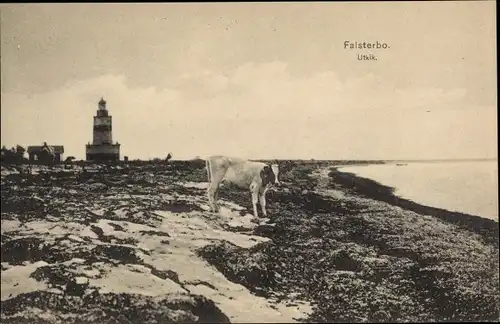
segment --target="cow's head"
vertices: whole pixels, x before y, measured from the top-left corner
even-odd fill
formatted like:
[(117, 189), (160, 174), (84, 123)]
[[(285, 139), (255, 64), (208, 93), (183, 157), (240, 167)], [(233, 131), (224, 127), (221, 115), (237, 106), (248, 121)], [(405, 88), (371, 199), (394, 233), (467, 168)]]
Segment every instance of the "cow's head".
[(273, 185), (280, 185), (279, 178), (279, 169), (278, 164), (272, 164), (271, 166), (267, 165), (262, 169), (261, 173), (261, 177), (264, 185), (270, 184)]

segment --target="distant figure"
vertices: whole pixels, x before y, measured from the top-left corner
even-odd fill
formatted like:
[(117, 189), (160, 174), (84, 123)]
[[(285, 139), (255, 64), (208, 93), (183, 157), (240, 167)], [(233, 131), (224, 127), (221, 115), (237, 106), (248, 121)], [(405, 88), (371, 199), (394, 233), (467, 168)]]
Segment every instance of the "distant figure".
[(64, 169), (73, 169), (74, 165), (73, 167), (73, 160), (75, 160), (75, 157), (74, 156), (71, 156), (67, 157), (64, 161)]
[(165, 160), (167, 162), (172, 158), (172, 154), (170, 153), (169, 152)]
[(206, 159), (206, 166), (208, 177), (208, 196), (210, 207), (213, 212), (218, 212), (219, 208), (217, 203), (219, 187), (223, 181), (229, 182), (243, 189), (249, 189), (251, 193), (254, 216), (258, 219), (257, 204), (259, 199), (263, 216), (267, 218), (266, 205), (266, 200), (265, 198), (267, 191), (271, 186), (280, 184), (278, 178), (279, 170), (278, 164), (269, 165), (262, 162), (257, 162), (223, 156), (212, 156)]
[(67, 169), (73, 169), (73, 160), (75, 160), (75, 157), (74, 156), (71, 156), (67, 157), (64, 161), (64, 168)]

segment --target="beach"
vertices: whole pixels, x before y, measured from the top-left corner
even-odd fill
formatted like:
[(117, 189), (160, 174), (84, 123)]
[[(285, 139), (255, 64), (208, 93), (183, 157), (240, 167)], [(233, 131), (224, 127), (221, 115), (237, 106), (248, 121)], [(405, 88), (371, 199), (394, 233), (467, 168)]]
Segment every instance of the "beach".
[(374, 165), (343, 167), (338, 170), (353, 173), (360, 177), (368, 178), (394, 188), (394, 194), (400, 197), (408, 199), (425, 205), (487, 218), (498, 221), (498, 162), (494, 160), (484, 160), (480, 161), (467, 161), (411, 162), (389, 163)]
[(282, 186), (268, 192), (267, 207), (270, 220), (261, 224), (252, 223), (250, 194), (246, 191), (223, 187), (220, 194), (222, 208), (220, 214), (209, 213), (206, 195), (206, 172), (201, 161), (173, 161), (166, 163), (121, 164), (105, 168), (95, 166), (47, 169), (41, 166), (36, 174), (25, 174), (22, 166), (2, 166), (2, 287), (1, 318), (4, 323), (86, 323), (235, 322), (312, 322), (463, 321), (495, 321), (499, 319), (499, 276), (498, 223), (492, 220), (423, 205), (395, 196), (391, 188), (336, 168), (334, 163), (306, 163), (287, 161), (281, 176)]

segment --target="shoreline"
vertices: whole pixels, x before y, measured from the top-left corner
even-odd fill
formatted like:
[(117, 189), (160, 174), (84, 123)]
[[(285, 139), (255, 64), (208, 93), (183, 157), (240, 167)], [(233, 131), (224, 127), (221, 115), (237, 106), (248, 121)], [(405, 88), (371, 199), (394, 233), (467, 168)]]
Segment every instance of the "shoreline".
[(351, 172), (339, 170), (342, 167), (333, 166), (329, 176), (340, 186), (364, 197), (373, 199), (387, 203), (419, 214), (432, 216), (452, 224), (458, 225), (481, 235), (490, 243), (495, 244), (498, 248), (499, 228), (499, 223), (492, 219), (457, 211), (451, 211), (444, 208), (435, 207), (415, 202), (407, 198), (400, 197), (394, 193), (395, 188), (383, 184), (373, 179), (363, 177)]
[[(321, 168), (309, 163), (296, 163), (291, 171), (283, 174), (284, 189), (269, 193), (268, 212), (271, 216), (271, 224), (259, 225), (252, 234), (270, 238), (269, 242), (261, 243), (250, 249), (240, 249), (226, 242), (203, 247), (198, 254), (231, 280), (244, 286), (255, 294), (282, 300), (298, 299), (311, 302), (313, 311), (299, 321), (310, 322), (392, 322), (475, 321), (490, 321), (498, 319), (499, 301), (498, 272), (498, 244), (490, 239), (496, 234), (486, 233), (476, 234), (467, 229), (442, 221), (438, 217), (427, 216), (372, 198), (369, 194), (390, 197), (390, 188), (372, 182), (366, 183), (348, 174), (343, 174), (344, 183), (358, 183), (358, 193), (341, 186), (328, 175), (333, 165), (326, 165)], [(234, 201), (248, 210), (251, 206), (245, 193), (222, 189), (221, 197)]]
[[(385, 186), (390, 188), (394, 191), (392, 193), (400, 199), (404, 199), (426, 207), (444, 210), (450, 213), (457, 213), (479, 218), (492, 220), (499, 223), (498, 210), (493, 211), (491, 210), (480, 212), (474, 211), (466, 206), (459, 207), (451, 205), (443, 205), (436, 201), (432, 202), (427, 201), (429, 196), (423, 195), (405, 194), (411, 186), (407, 186), (398, 182), (394, 183), (389, 179), (385, 177), (380, 178), (379, 176), (370, 174), (370, 172), (366, 173), (357, 167), (375, 166), (378, 164), (364, 164), (362, 165), (336, 165), (332, 166), (339, 172), (352, 174), (359, 178), (369, 179), (374, 181), (380, 186)], [(453, 163), (479, 163), (483, 162), (490, 163), (494, 161), (488, 160), (481, 160), (434, 161), (404, 161), (396, 163), (391, 161), (384, 163), (384, 165), (391, 166), (406, 166), (409, 164), (431, 164), (444, 163), (448, 164)], [(471, 193), (472, 190), (466, 191)]]

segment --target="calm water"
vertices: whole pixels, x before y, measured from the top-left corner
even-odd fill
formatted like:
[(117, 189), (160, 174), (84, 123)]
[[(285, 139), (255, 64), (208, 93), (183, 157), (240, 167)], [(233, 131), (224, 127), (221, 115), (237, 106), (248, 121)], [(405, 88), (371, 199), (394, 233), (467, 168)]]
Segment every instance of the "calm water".
[(498, 170), (496, 161), (484, 161), (480, 162), (427, 162), (409, 163), (403, 166), (392, 164), (342, 167), (338, 170), (354, 173), (362, 177), (369, 178), (388, 186), (396, 188), (395, 194), (402, 197), (424, 205), (446, 209), (452, 211), (457, 211), (492, 219), (498, 221)]

